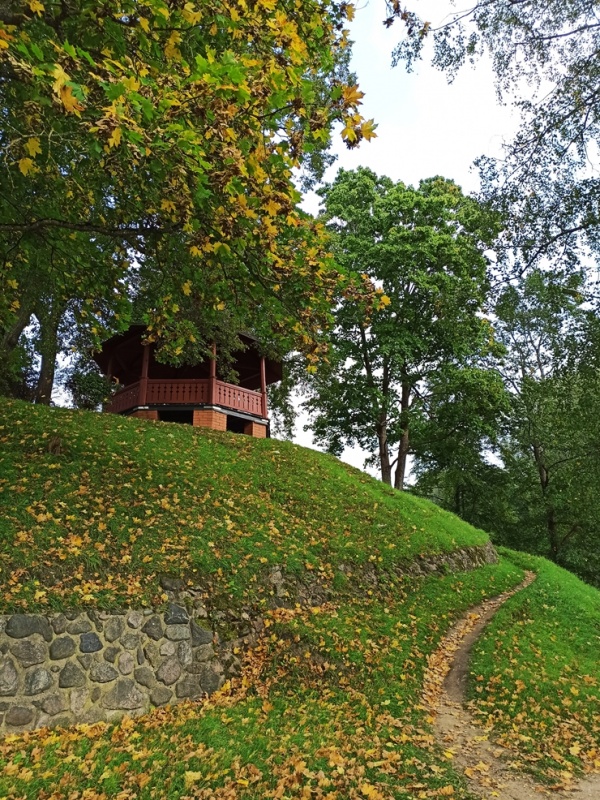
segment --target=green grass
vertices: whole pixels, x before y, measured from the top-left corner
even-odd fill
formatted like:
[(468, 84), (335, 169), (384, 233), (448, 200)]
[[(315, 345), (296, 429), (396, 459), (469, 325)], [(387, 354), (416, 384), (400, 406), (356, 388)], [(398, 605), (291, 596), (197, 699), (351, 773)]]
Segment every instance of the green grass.
[(537, 580), (499, 611), (478, 641), (474, 651), (470, 696), (476, 703), (480, 720), (494, 729), (508, 745), (518, 744), (519, 757), (524, 766), (555, 781), (584, 765), (600, 768), (600, 593), (565, 570), (544, 559), (503, 549), (503, 553), (517, 566), (537, 572)]
[(303, 798), (407, 798), (434, 797), (451, 785), (455, 798), (469, 798), (463, 780), (432, 736), (426, 710), (419, 704), (427, 659), (452, 621), (466, 608), (517, 583), (523, 573), (507, 561), (462, 575), (404, 581), (373, 594), (348, 598), (315, 611), (273, 612), (273, 622), (261, 647), (248, 661), (245, 689), (233, 686), (231, 696), (221, 696), (208, 703), (175, 707), (114, 727), (101, 725), (62, 732), (39, 732), (10, 738), (0, 749), (0, 796), (10, 798), (141, 798), (242, 798), (246, 800), (273, 797)]
[[(154, 603), (160, 600), (159, 575), (181, 575), (227, 601), (261, 603), (270, 591), (264, 573), (275, 563), (298, 575), (317, 575), (334, 588), (331, 601), (318, 609), (268, 611), (266, 633), (245, 661), (244, 675), (208, 702), (176, 706), (113, 726), (103, 725), (11, 735), (0, 742), (0, 797), (15, 800), (144, 800), (322, 798), (329, 800), (448, 797), (465, 800), (471, 796), (442, 744), (434, 742), (428, 710), (420, 704), (427, 658), (455, 619), (471, 606), (520, 582), (525, 568), (537, 571), (538, 580), (503, 606), (477, 645), (470, 687), (482, 723), (518, 747), (518, 761), (555, 782), (600, 765), (598, 664), (600, 593), (544, 560), (506, 551), (500, 562), (467, 573), (415, 580), (401, 577), (395, 569), (419, 555), (484, 543), (487, 536), (428, 503), (390, 489), (333, 459), (289, 444), (79, 412), (42, 408), (0, 399), (0, 555), (3, 609)], [(382, 577), (377, 586), (357, 585), (356, 577), (365, 564), (376, 564)], [(336, 568), (343, 563), (356, 573), (346, 580)]]
[(390, 571), (418, 556), (487, 542), (487, 535), (426, 501), (396, 491), (326, 455), (287, 443), (106, 415), (43, 407), (0, 398), (0, 550), (1, 610), (62, 608), (86, 604), (103, 607), (159, 603), (159, 576), (165, 573), (183, 577), (226, 600), (259, 602), (269, 590), (264, 577), (271, 565), (280, 565), (293, 574), (313, 573), (327, 583), (333, 580), (341, 563), (360, 568), (368, 562)]

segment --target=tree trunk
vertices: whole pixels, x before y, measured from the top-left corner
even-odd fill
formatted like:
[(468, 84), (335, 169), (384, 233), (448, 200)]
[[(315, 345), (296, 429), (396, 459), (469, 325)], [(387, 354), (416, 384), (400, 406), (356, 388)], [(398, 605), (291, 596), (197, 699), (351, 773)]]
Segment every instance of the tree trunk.
[(381, 478), (383, 482), (391, 486), (392, 484), (392, 470), (389, 453), (387, 439), (387, 421), (383, 419), (377, 423), (377, 432), (379, 447), (379, 454), (381, 470)]
[(2, 337), (1, 344), (1, 349), (7, 356), (17, 345), (22, 332), (28, 325), (31, 318), (32, 310), (29, 305), (23, 305), (19, 311), (12, 327), (5, 331)]
[(400, 420), (402, 428), (402, 434), (399, 447), (397, 466), (395, 476), (394, 487), (399, 490), (404, 490), (407, 466), (407, 459), (409, 452), (410, 443), (409, 432), (409, 414), (411, 386), (405, 379), (402, 384), (401, 397), (401, 409)]
[(40, 345), (41, 365), (34, 397), (34, 403), (50, 405), (56, 366), (56, 360), (59, 347), (58, 340), (58, 329), (64, 310), (62, 306), (58, 308), (52, 307), (48, 313), (37, 315), (40, 325)]

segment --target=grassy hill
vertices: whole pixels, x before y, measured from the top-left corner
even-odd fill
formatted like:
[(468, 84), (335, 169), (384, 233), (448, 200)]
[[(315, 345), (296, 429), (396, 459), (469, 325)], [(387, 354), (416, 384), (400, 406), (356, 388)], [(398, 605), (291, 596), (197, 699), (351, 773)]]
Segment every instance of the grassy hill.
[[(537, 571), (537, 581), (506, 603), (479, 641), (472, 666), (471, 696), (477, 699), (480, 720), (514, 748), (515, 760), (555, 785), (600, 766), (598, 661), (600, 593), (542, 559), (504, 551), (500, 563), (457, 575), (398, 579), (393, 569), (416, 556), (485, 542), (486, 536), (426, 502), (395, 492), (332, 459), (289, 444), (28, 405), (0, 400), (0, 479), (2, 592), (4, 609), (152, 603), (160, 598), (159, 575), (179, 574), (239, 601), (264, 602), (264, 570), (277, 563), (296, 573), (319, 574), (334, 587), (333, 599), (317, 608), (265, 611), (269, 625), (258, 647), (244, 660), (244, 674), (203, 704), (182, 704), (112, 726), (104, 724), (10, 736), (0, 742), (0, 798), (39, 800), (70, 800), (323, 798), (327, 800), (450, 797), (465, 800), (471, 796), (449, 750), (433, 739), (430, 712), (420, 698), (427, 661), (452, 622), (469, 607), (520, 582), (525, 568)], [(340, 564), (377, 564), (383, 577), (378, 586), (346, 588), (334, 577)]]
[(278, 440), (263, 440), (166, 423), (150, 423), (122, 417), (42, 407), (0, 398), (0, 524), (2, 596), (0, 610), (148, 604), (160, 601), (159, 575), (178, 575), (228, 597), (258, 602), (265, 590), (261, 577), (272, 565), (280, 565), (293, 574), (315, 572), (324, 580), (334, 581), (339, 563), (361, 566), (370, 562), (387, 571), (421, 555), (486, 543), (487, 536), (430, 503), (396, 491), (333, 458)]

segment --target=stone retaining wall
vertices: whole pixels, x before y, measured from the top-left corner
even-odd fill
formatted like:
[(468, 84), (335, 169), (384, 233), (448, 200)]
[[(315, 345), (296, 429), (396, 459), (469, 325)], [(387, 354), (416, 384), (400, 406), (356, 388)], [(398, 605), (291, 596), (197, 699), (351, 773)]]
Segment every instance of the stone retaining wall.
[(93, 611), (48, 615), (15, 614), (0, 617), (0, 731), (6, 732), (44, 726), (68, 725), (77, 722), (113, 721), (127, 714), (140, 714), (154, 707), (184, 699), (194, 699), (216, 691), (222, 684), (228, 671), (236, 667), (227, 653), (219, 652), (217, 638), (204, 619), (193, 618), (184, 606), (170, 603), (165, 613), (154, 613), (150, 610), (115, 613)]
[[(181, 580), (165, 578), (162, 584), (170, 601), (165, 612), (131, 610), (122, 612), (76, 611), (46, 615), (13, 614), (0, 616), (0, 734), (47, 726), (64, 726), (80, 722), (115, 721), (126, 715), (138, 715), (158, 706), (201, 697), (216, 691), (227, 678), (239, 672), (240, 662), (235, 654), (254, 642), (263, 625), (263, 619), (253, 609), (206, 609), (203, 593), (185, 587)], [(489, 544), (421, 558), (399, 568), (396, 573), (412, 577), (473, 569), (498, 560), (494, 548)], [(332, 589), (313, 578), (307, 583), (285, 574), (281, 568), (273, 567), (265, 578), (271, 593), (270, 607), (294, 605), (317, 605), (332, 598)], [(373, 564), (358, 568), (340, 567), (356, 590), (379, 583), (380, 576)]]

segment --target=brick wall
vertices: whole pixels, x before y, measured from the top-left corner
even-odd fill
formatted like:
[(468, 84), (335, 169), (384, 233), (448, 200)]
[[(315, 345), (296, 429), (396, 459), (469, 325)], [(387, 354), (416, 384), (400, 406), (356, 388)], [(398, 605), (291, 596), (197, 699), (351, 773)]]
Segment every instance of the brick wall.
[(226, 414), (210, 409), (202, 409), (193, 411), (193, 426), (198, 427), (203, 427), (221, 431), (226, 431), (227, 427), (227, 418)]
[(157, 410), (138, 410), (133, 412), (130, 416), (137, 418), (149, 420), (158, 421), (159, 418)]
[(267, 426), (263, 424), (252, 422), (250, 422), (245, 425), (244, 432), (245, 434), (256, 438), (265, 438), (267, 431)]

